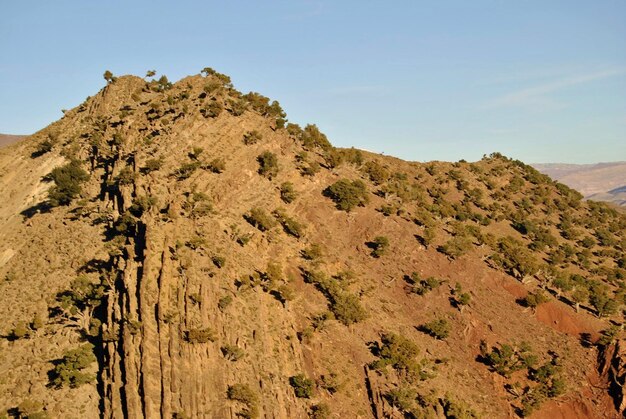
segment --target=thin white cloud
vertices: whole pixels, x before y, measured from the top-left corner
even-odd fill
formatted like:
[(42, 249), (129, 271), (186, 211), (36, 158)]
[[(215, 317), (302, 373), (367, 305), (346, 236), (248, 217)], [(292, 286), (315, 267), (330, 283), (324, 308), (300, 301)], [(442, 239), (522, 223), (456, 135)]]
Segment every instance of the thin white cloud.
[(626, 74), (626, 68), (616, 68), (587, 74), (567, 77), (554, 81), (519, 90), (494, 99), (485, 104), (481, 109), (490, 109), (508, 107), (531, 106), (538, 106), (554, 108), (562, 107), (563, 105), (550, 98), (548, 94), (574, 86), (587, 83), (598, 80), (616, 76)]
[(385, 87), (381, 85), (356, 85), (352, 86), (345, 86), (328, 89), (328, 93), (332, 95), (354, 95), (365, 94), (363, 95), (372, 94), (380, 94), (386, 91)]

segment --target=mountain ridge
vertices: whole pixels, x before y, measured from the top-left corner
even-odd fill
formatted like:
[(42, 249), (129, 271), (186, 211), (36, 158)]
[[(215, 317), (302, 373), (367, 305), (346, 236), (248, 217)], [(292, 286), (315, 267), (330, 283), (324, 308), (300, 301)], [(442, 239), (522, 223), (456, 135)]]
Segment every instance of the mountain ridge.
[[(0, 346), (11, 354), (0, 366), (14, 365), (12, 371), (2, 373), (0, 405), (15, 409), (29, 399), (54, 416), (152, 417), (319, 416), (328, 411), (343, 417), (380, 417), (416, 414), (502, 417), (535, 410), (535, 417), (590, 414), (619, 417), (608, 392), (598, 389), (613, 376), (588, 368), (611, 347), (609, 342), (598, 350), (580, 346), (581, 333), (594, 344), (618, 315), (599, 298), (624, 299), (618, 286), (605, 278), (621, 276), (618, 247), (624, 245), (624, 217), (600, 204), (582, 202), (579, 194), (522, 164), (495, 153), (476, 163), (415, 163), (352, 149), (335, 149), (313, 124), (303, 128), (287, 123), (280, 105), (258, 94), (244, 95), (234, 90), (228, 77), (208, 69), (203, 76), (191, 76), (171, 85), (167, 79), (147, 81), (133, 76), (110, 77), (106, 88), (26, 140), (0, 150), (0, 183), (11, 199), (0, 204), (0, 273), (11, 279), (0, 284), (7, 339)], [(566, 375), (567, 394), (557, 397), (557, 372), (544, 383), (532, 378), (539, 364), (500, 374), (488, 356), (510, 344), (520, 354), (528, 338), (540, 363)], [(98, 378), (74, 387), (59, 378), (57, 389), (46, 385), (48, 376), (72, 349), (88, 342), (98, 359), (84, 369)], [(540, 290), (554, 296), (532, 307), (519, 303)], [(25, 336), (15, 332), (21, 324), (33, 320)], [(46, 313), (43, 327), (32, 326), (40, 313)], [(87, 287), (89, 298), (77, 297), (80, 286)], [(33, 386), (14, 385), (26, 376)], [(556, 362), (550, 351), (561, 351)]]

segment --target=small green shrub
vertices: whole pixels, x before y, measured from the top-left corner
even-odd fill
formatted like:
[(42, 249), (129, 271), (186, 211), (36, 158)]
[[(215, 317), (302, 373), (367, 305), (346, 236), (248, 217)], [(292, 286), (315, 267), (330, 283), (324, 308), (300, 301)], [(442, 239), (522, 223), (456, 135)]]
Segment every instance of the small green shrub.
[(135, 181), (136, 177), (134, 172), (133, 171), (131, 167), (126, 166), (119, 172), (115, 179), (115, 183), (118, 185), (123, 186), (132, 185)]
[(439, 319), (432, 321), (425, 324), (420, 327), (421, 330), (435, 338), (442, 340), (448, 337), (451, 330), (451, 327), (448, 321), (444, 319)]
[(260, 166), (258, 172), (260, 174), (270, 179), (277, 175), (279, 169), (278, 166), (278, 160), (276, 154), (266, 151), (257, 157), (257, 160)]
[(191, 162), (183, 163), (179, 168), (175, 170), (174, 175), (178, 180), (184, 180), (189, 178), (202, 164), (198, 161), (193, 161)]
[(469, 238), (462, 236), (456, 236), (438, 248), (439, 251), (452, 258), (457, 258), (463, 255), (469, 251), (472, 247), (472, 242)]
[(201, 155), (204, 153), (204, 148), (195, 146), (192, 149), (192, 151), (188, 153), (188, 157), (193, 160), (200, 160)]
[(11, 333), (11, 337), (14, 339), (19, 339), (26, 338), (30, 337), (31, 331), (27, 325), (26, 322), (18, 322), (14, 329), (13, 329)]
[(208, 169), (212, 172), (217, 174), (221, 173), (225, 170), (226, 166), (226, 163), (224, 159), (220, 157), (212, 160), (207, 164), (207, 169)]
[(194, 344), (211, 342), (215, 341), (215, 333), (212, 329), (208, 328), (202, 329), (191, 329), (185, 332), (185, 340), (190, 343)]
[(93, 352), (93, 344), (87, 343), (75, 349), (65, 352), (62, 359), (59, 361), (51, 372), (51, 384), (58, 388), (65, 386), (69, 386), (71, 388), (75, 388), (92, 381), (96, 378), (92, 375), (82, 371), (89, 367), (92, 363), (96, 362), (96, 358)]
[(224, 311), (232, 302), (233, 300), (232, 296), (228, 295), (223, 297), (218, 301), (218, 307), (220, 311)]
[(368, 316), (367, 312), (360, 302), (359, 298), (355, 295), (351, 294), (345, 289), (345, 285), (340, 282), (337, 278), (330, 278), (322, 272), (316, 271), (310, 271), (305, 273), (305, 282), (313, 283), (326, 297), (330, 304), (330, 308), (335, 318), (345, 325), (349, 325), (364, 320)]
[(526, 368), (531, 368), (535, 365), (537, 358), (532, 352), (530, 347), (527, 343), (523, 342), (518, 346), (507, 344), (503, 344), (498, 347), (492, 347), (492, 351), (482, 355), (486, 364), (492, 367), (494, 371), (507, 378), (516, 371)]
[(359, 180), (351, 181), (347, 179), (342, 179), (327, 187), (323, 192), (324, 196), (328, 197), (334, 201), (338, 209), (346, 211), (350, 211), (357, 206), (365, 206), (369, 201), (368, 193), (365, 184)]
[(263, 137), (262, 134), (255, 130), (253, 130), (245, 133), (243, 139), (243, 143), (246, 145), (252, 145), (257, 143), (262, 140)]
[(402, 412), (409, 414), (414, 408), (415, 403), (417, 396), (417, 392), (413, 388), (407, 387), (399, 387), (390, 390), (384, 394), (385, 399), (393, 406), (398, 409)]
[(539, 266), (533, 253), (529, 251), (523, 243), (509, 236), (507, 236), (498, 240), (498, 253), (491, 256), (491, 260), (505, 271), (510, 274), (520, 279), (534, 274), (538, 272)]
[(309, 398), (313, 395), (314, 387), (314, 382), (303, 374), (299, 374), (289, 378), (290, 384), (294, 390), (296, 397), (301, 398)]
[(302, 250), (301, 254), (303, 258), (307, 260), (314, 261), (321, 259), (323, 256), (322, 246), (316, 243), (314, 243), (303, 250)]
[(200, 110), (200, 113), (206, 118), (215, 118), (219, 116), (223, 110), (223, 105), (220, 103), (216, 101), (209, 101), (208, 103), (203, 106)]
[(258, 396), (247, 384), (235, 384), (228, 387), (227, 394), (228, 399), (239, 402), (245, 405), (247, 407), (242, 411), (237, 414), (237, 415), (244, 418), (254, 418), (258, 416)]
[(331, 410), (329, 406), (327, 404), (323, 403), (318, 403), (318, 404), (311, 406), (311, 410), (309, 416), (312, 419), (327, 419), (331, 417)]
[(461, 308), (464, 306), (469, 305), (471, 301), (471, 295), (463, 291), (461, 284), (457, 282), (452, 292), (452, 302), (454, 306)]
[(442, 283), (442, 281), (437, 279), (434, 277), (430, 277), (423, 279), (420, 276), (417, 272), (413, 272), (406, 280), (411, 284), (411, 290), (415, 293), (419, 295), (424, 295), (433, 290), (439, 287)]
[(197, 250), (207, 245), (207, 242), (205, 238), (199, 235), (196, 235), (191, 238), (185, 243), (186, 246), (193, 250)]
[(31, 154), (31, 157), (35, 158), (43, 155), (52, 151), (54, 144), (50, 139), (45, 140), (39, 144), (35, 151)]
[(39, 313), (38, 313), (34, 315), (33, 320), (31, 323), (31, 328), (36, 331), (41, 329), (45, 326), (46, 322)]
[(225, 266), (226, 262), (226, 258), (224, 256), (214, 255), (211, 259), (214, 265), (220, 269)]
[(301, 133), (300, 139), (304, 147), (308, 149), (312, 149), (318, 147), (324, 150), (328, 150), (332, 149), (332, 146), (328, 140), (325, 134), (321, 133), (316, 125), (307, 125)]
[(261, 231), (268, 231), (276, 225), (276, 220), (268, 214), (261, 208), (256, 207), (251, 209), (249, 213), (243, 217), (253, 226), (257, 228)]
[(522, 300), (522, 304), (528, 307), (535, 309), (540, 305), (549, 301), (550, 300), (547, 294), (544, 290), (539, 289), (534, 292), (529, 292)]
[(223, 355), (226, 359), (234, 362), (237, 361), (245, 356), (245, 354), (244, 350), (239, 347), (235, 345), (226, 345), (221, 347), (221, 351)]
[(247, 109), (247, 103), (246, 101), (241, 99), (237, 100), (229, 99), (227, 102), (228, 106), (227, 110), (234, 116), (239, 116), (243, 114)]
[(337, 393), (342, 387), (342, 383), (339, 376), (335, 372), (331, 372), (328, 374), (322, 375), (320, 378), (320, 386), (331, 394)]
[(368, 175), (369, 179), (376, 185), (379, 185), (387, 180), (390, 176), (389, 171), (376, 161), (368, 161), (361, 170)]
[(289, 217), (283, 209), (277, 209), (272, 213), (278, 221), (282, 226), (284, 230), (287, 234), (291, 235), (297, 238), (301, 238), (304, 234), (304, 226), (293, 218)]
[(381, 345), (379, 345), (377, 353), (379, 359), (369, 366), (374, 369), (381, 370), (385, 368), (389, 365), (408, 376), (413, 375), (419, 367), (416, 359), (419, 353), (419, 349), (415, 343), (403, 336), (393, 333), (384, 333), (381, 337)]
[(146, 160), (144, 167), (142, 169), (143, 172), (147, 174), (161, 169), (163, 162), (164, 161), (160, 158), (154, 158)]
[(280, 189), (280, 196), (282, 201), (286, 203), (291, 203), (296, 199), (297, 195), (296, 190), (295, 192), (294, 185), (290, 182), (285, 182), (281, 184)]
[(108, 70), (106, 70), (103, 75), (103, 77), (107, 83), (108, 84), (113, 83), (117, 78), (113, 76), (112, 72)]
[(81, 168), (81, 163), (77, 160), (72, 160), (70, 163), (53, 169), (50, 175), (51, 179), (55, 182), (55, 186), (49, 189), (48, 194), (49, 201), (51, 206), (67, 205), (82, 192), (82, 183), (89, 179), (89, 174)]
[(368, 316), (367, 312), (360, 302), (359, 298), (355, 295), (347, 293), (338, 293), (333, 296), (331, 303), (331, 309), (337, 320), (346, 325), (348, 325), (365, 320)]
[(202, 192), (194, 192), (188, 194), (186, 201), (183, 202), (182, 206), (189, 214), (190, 218), (194, 219), (210, 215), (213, 210), (213, 206), (210, 200), (209, 196)]
[[(21, 419), (47, 419), (49, 418), (48, 414), (43, 411), (42, 410), (44, 406), (41, 402), (34, 401), (30, 399), (25, 399), (19, 404), (15, 410), (17, 415), (16, 418)], [(0, 418), (4, 416), (0, 414)], [(5, 415), (4, 418), (8, 418)]]
[(368, 247), (372, 248), (371, 256), (378, 258), (385, 254), (389, 246), (389, 239), (385, 236), (376, 236), (372, 242), (367, 243)]

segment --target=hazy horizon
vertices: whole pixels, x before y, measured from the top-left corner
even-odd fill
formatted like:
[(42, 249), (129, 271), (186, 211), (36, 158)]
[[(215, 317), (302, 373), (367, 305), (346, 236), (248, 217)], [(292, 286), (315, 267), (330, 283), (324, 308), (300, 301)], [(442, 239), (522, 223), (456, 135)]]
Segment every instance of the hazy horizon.
[(257, 91), (280, 102), (292, 122), (317, 124), (336, 146), (361, 148), (414, 161), (476, 159), (495, 151), (529, 163), (594, 163), (626, 160), (626, 25), (622, 24), (626, 3), (618, 1), (595, 3), (573, 1), (506, 3), (487, 0), (469, 3), (458, 1), (420, 4), (400, 2), (391, 7), (381, 2), (275, 1), (264, 4), (242, 1), (228, 3), (188, 1), (173, 9), (165, 2), (110, 2), (107, 7), (75, 1), (41, 3), (29, 1), (5, 4), (0, 21), (0, 44), (5, 58), (0, 65), (0, 133), (29, 135), (61, 117), (61, 109), (75, 107), (106, 84), (101, 75), (107, 69), (117, 75), (132, 74), (143, 76), (151, 68), (175, 81), (209, 66), (232, 77), (236, 89)]

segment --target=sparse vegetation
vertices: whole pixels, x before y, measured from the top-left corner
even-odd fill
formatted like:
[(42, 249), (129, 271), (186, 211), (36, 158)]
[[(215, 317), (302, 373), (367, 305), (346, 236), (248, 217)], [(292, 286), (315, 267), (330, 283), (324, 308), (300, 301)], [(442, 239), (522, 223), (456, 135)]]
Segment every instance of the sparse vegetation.
[(405, 381), (412, 382), (428, 379), (433, 376), (434, 370), (425, 360), (419, 361), (417, 357), (419, 353), (419, 349), (416, 344), (407, 338), (401, 335), (387, 332), (382, 334), (381, 339), (381, 343), (373, 347), (373, 352), (379, 359), (370, 364), (370, 368), (381, 371), (390, 366), (398, 372)]
[(448, 337), (451, 330), (451, 327), (449, 323), (446, 319), (438, 319), (424, 324), (419, 328), (426, 333), (438, 339), (442, 340)]
[(313, 243), (302, 251), (302, 257), (307, 260), (314, 261), (319, 260), (323, 255), (322, 246), (316, 243)]
[(55, 182), (55, 186), (49, 189), (48, 194), (49, 201), (51, 206), (68, 205), (74, 199), (82, 193), (82, 183), (89, 179), (88, 173), (81, 168), (80, 162), (73, 159), (70, 163), (53, 169), (50, 175), (51, 179)]
[(315, 384), (312, 380), (308, 378), (303, 374), (299, 374), (289, 378), (290, 384), (294, 390), (296, 397), (301, 398), (310, 398), (312, 397)]
[(287, 234), (291, 235), (297, 238), (303, 237), (304, 233), (304, 226), (300, 223), (287, 215), (284, 209), (276, 209), (273, 214), (277, 220), (282, 226), (284, 230)]
[(185, 332), (184, 336), (186, 341), (193, 344), (200, 344), (215, 341), (215, 332), (210, 328), (205, 328), (201, 329), (191, 329)]
[(243, 141), (245, 145), (252, 145), (257, 143), (261, 141), (263, 138), (262, 134), (260, 133), (256, 130), (251, 130), (253, 131), (249, 131), (244, 134)]
[(230, 295), (229, 295), (222, 297), (218, 302), (218, 307), (220, 311), (223, 311), (232, 303), (233, 299)]
[(212, 172), (217, 174), (221, 173), (225, 170), (226, 166), (226, 162), (225, 159), (220, 157), (221, 158), (216, 158), (210, 161), (207, 165), (207, 169), (208, 169)]
[(368, 247), (372, 249), (371, 256), (378, 258), (385, 254), (389, 246), (389, 239), (385, 236), (376, 236), (372, 241), (367, 243)]
[(516, 371), (526, 368), (533, 368), (537, 361), (537, 357), (532, 352), (530, 347), (527, 342), (523, 342), (519, 345), (503, 344), (499, 346), (494, 346), (490, 352), (486, 352), (483, 357), (486, 364), (490, 366), (494, 371), (503, 376), (508, 378)]
[(275, 219), (269, 215), (266, 211), (260, 208), (256, 207), (251, 209), (249, 213), (243, 217), (253, 226), (257, 228), (261, 231), (267, 231), (273, 228), (276, 224)]
[[(550, 410), (588, 407), (593, 414), (609, 416), (608, 403), (580, 404), (586, 393), (584, 375), (598, 366), (597, 347), (612, 392), (619, 380), (615, 367), (626, 306), (626, 217), (613, 207), (580, 199), (579, 194), (498, 153), (474, 163), (406, 162), (371, 152), (333, 148), (316, 126), (287, 124), (280, 104), (256, 93), (244, 95), (233, 88), (229, 78), (206, 67), (205, 78), (195, 75), (172, 85), (167, 79), (107, 78), (108, 87), (49, 127), (0, 156), (15, 171), (0, 175), (7, 189), (2, 215), (0, 270), (7, 315), (0, 369), (17, 368), (3, 379), (8, 416), (36, 416), (44, 412), (75, 417), (98, 416), (98, 401), (80, 396), (51, 404), (51, 388), (77, 386), (102, 374), (103, 397), (122, 386), (138, 400), (127, 405), (130, 417), (142, 409), (142, 399), (159, 399), (149, 386), (136, 389), (137, 374), (151, 372), (138, 350), (162, 345), (166, 370), (185, 370), (189, 383), (201, 383), (207, 372), (185, 367), (195, 358), (217, 362), (216, 376), (203, 384), (218, 383), (223, 393), (207, 397), (208, 385), (197, 387), (199, 404), (185, 396), (186, 386), (173, 389), (172, 416), (269, 416), (354, 417), (375, 414), (403, 417), (476, 417), (474, 410), (455, 397), (463, 396), (486, 416), (530, 415), (569, 387), (566, 403), (550, 403)], [(52, 187), (49, 201), (38, 202), (41, 183), (27, 179), (62, 157), (67, 160), (42, 180)], [(49, 407), (21, 408), (27, 384), (34, 389), (31, 395)], [(50, 362), (50, 389), (40, 388), (41, 362)], [(87, 341), (96, 344), (99, 364), (78, 346)], [(571, 323), (595, 326), (575, 338)], [(10, 155), (14, 151), (48, 155), (36, 160)], [(286, 390), (294, 391), (273, 407), (276, 390)], [(295, 355), (301, 351), (314, 361), (305, 368)], [(481, 337), (490, 341), (481, 345), (477, 364), (471, 364)], [(522, 282), (506, 285), (505, 273)], [(11, 208), (22, 210), (23, 218), (10, 216)], [(536, 320), (558, 322), (551, 330)], [(123, 353), (138, 355), (127, 366)], [(381, 326), (394, 331), (375, 338)], [(599, 317), (591, 322), (581, 320), (590, 313)], [(563, 360), (547, 350), (563, 350)], [(72, 205), (50, 211), (50, 205)], [(597, 397), (606, 389), (591, 388)]]
[(411, 291), (419, 295), (424, 295), (433, 290), (439, 287), (442, 283), (442, 281), (432, 276), (424, 279), (416, 272), (414, 272), (406, 278), (411, 286)]
[(341, 179), (324, 190), (323, 194), (335, 202), (337, 208), (348, 212), (358, 206), (365, 206), (369, 201), (368, 193), (365, 184), (359, 180), (351, 181), (347, 179)]
[(83, 371), (96, 362), (96, 358), (93, 352), (93, 345), (88, 343), (82, 345), (75, 349), (65, 352), (62, 358), (55, 366), (51, 373), (51, 384), (57, 388), (68, 386), (72, 389), (95, 380), (95, 375)]
[(544, 290), (539, 289), (534, 292), (529, 292), (522, 300), (522, 304), (527, 307), (535, 309), (540, 305), (549, 301), (549, 298), (547, 294)]
[(318, 287), (325, 295), (329, 301), (331, 310), (336, 318), (345, 325), (349, 325), (363, 320), (367, 318), (367, 313), (360, 303), (359, 298), (347, 291), (346, 286), (336, 279), (329, 277), (322, 272), (317, 271), (315, 272), (306, 272), (305, 277), (305, 281), (312, 283)]
[(228, 399), (230, 400), (239, 402), (245, 405), (244, 409), (238, 413), (238, 416), (249, 419), (258, 417), (258, 396), (247, 384), (235, 384), (228, 387), (227, 394)]
[(286, 203), (291, 203), (296, 199), (297, 195), (296, 191), (295, 191), (293, 183), (289, 182), (285, 182), (281, 184), (280, 189), (280, 196), (282, 201)]
[(268, 151), (266, 151), (257, 157), (257, 160), (260, 166), (258, 172), (258, 173), (270, 179), (271, 179), (277, 175), (279, 169), (278, 164), (278, 160), (275, 154)]
[(244, 350), (239, 347), (235, 345), (226, 345), (221, 347), (221, 351), (223, 355), (226, 359), (234, 362), (239, 360), (244, 357), (245, 353)]
[(472, 241), (468, 238), (464, 236), (456, 236), (438, 248), (439, 251), (443, 253), (452, 258), (457, 258), (463, 255), (469, 251), (472, 247)]
[(216, 267), (221, 269), (222, 268), (225, 266), (226, 262), (226, 258), (223, 256), (218, 255), (214, 255), (211, 259), (213, 263)]

